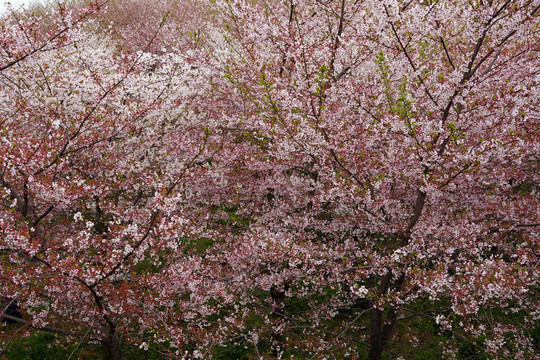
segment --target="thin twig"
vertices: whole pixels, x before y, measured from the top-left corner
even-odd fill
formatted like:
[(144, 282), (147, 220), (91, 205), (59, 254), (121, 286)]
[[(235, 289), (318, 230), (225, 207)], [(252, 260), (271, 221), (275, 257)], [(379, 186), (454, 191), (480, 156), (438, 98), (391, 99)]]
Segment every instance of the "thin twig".
[(70, 355), (67, 360), (70, 360), (73, 355), (77, 350), (81, 344), (85, 339), (86, 337), (89, 333), (91, 329), (90, 327), (84, 336), (81, 340), (82, 341), (79, 341), (77, 345)]

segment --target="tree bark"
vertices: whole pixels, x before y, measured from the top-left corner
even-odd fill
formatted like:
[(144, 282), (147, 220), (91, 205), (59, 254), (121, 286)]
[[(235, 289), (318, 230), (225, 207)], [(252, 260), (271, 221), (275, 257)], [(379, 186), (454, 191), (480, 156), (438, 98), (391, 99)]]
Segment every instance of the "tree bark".
[[(282, 291), (277, 289), (274, 285), (269, 292), (274, 303), (273, 305), (274, 307), (270, 317), (274, 322), (273, 326), (281, 320), (284, 309), (285, 290)], [(283, 340), (283, 335), (280, 331), (276, 331), (273, 328), (271, 336), (272, 352), (272, 356), (277, 359), (281, 358), (284, 347)], [(285, 289), (288, 287), (285, 285)]]
[(374, 308), (372, 308), (371, 311), (370, 349), (368, 357), (369, 360), (379, 360), (382, 353), (381, 337), (382, 315), (383, 317), (382, 311)]
[(123, 360), (123, 356), (121, 346), (116, 332), (112, 332), (110, 335), (108, 340), (104, 340), (102, 343), (103, 356), (103, 360)]
[[(368, 360), (380, 360), (385, 347), (389, 342), (393, 336), (398, 321), (399, 307), (389, 309), (385, 318), (383, 314), (383, 311), (375, 308), (371, 309), (370, 347), (368, 358)], [(390, 269), (381, 282), (379, 289), (379, 294), (383, 294), (387, 293), (391, 283), (392, 274)], [(405, 275), (403, 274), (394, 282), (394, 288), (400, 290), (403, 286), (405, 279)]]

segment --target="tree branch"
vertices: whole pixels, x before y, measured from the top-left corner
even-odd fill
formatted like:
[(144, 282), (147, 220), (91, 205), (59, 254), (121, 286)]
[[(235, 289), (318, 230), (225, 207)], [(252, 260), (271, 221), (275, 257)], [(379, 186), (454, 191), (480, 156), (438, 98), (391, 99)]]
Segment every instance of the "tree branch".
[(94, 13), (101, 9), (108, 2), (106, 1), (101, 3), (97, 3), (95, 9), (83, 15), (70, 25), (65, 27), (61, 30), (50, 37), (45, 41), (44, 41), (42, 45), (36, 48), (14, 60), (6, 64), (7, 65), (0, 66), (0, 72), (1, 72), (13, 66), (29, 57), (42, 50), (53, 41), (57, 39), (75, 25), (81, 22)]
[(17, 317), (5, 314), (1, 314), (0, 317), (11, 321), (26, 325), (37, 330), (51, 332), (60, 334), (68, 336), (79, 337), (83, 337), (83, 335), (79, 333), (67, 331), (53, 327), (45, 326), (42, 327), (33, 325), (31, 322)]

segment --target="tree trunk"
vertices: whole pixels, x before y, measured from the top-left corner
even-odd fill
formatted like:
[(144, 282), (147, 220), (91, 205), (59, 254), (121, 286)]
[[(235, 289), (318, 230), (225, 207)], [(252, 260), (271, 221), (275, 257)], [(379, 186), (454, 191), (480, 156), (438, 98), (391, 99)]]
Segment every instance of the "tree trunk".
[[(269, 317), (273, 320), (273, 326), (280, 322), (283, 315), (284, 307), (285, 291), (288, 287), (287, 283), (284, 291), (278, 290), (274, 285), (269, 292), (274, 303), (273, 306), (273, 310)], [(271, 336), (272, 352), (272, 356), (277, 359), (281, 358), (284, 347), (283, 340), (283, 336), (281, 331), (276, 331), (273, 328)]]
[(110, 333), (109, 339), (102, 342), (103, 356), (103, 360), (123, 360), (123, 356), (121, 346), (116, 332)]
[[(398, 320), (399, 308), (395, 307), (396, 308), (390, 308), (385, 318), (382, 310), (374, 308), (371, 309), (370, 349), (368, 357), (368, 360), (380, 360), (380, 359), (385, 347), (393, 337)], [(391, 271), (389, 271), (382, 280), (379, 289), (379, 294), (381, 295), (387, 293), (390, 287), (392, 275)], [(405, 280), (405, 275), (403, 274), (394, 282), (394, 289), (401, 290)]]
[(381, 355), (383, 350), (381, 342), (381, 332), (382, 318), (383, 316), (382, 311), (374, 308), (371, 311), (371, 320), (370, 349), (368, 357), (369, 360), (380, 360)]

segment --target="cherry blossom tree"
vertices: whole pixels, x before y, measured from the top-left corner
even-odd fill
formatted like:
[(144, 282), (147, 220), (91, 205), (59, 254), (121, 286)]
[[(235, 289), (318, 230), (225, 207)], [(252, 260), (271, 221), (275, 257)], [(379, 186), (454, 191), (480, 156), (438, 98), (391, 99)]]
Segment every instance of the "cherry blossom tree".
[(313, 357), (356, 358), (409, 357), (401, 352), (424, 334), (414, 330), (420, 321), (428, 321), (445, 336), (439, 345), (450, 359), (465, 340), (496, 358), (528, 359), (538, 357), (529, 332), (538, 321), (539, 194), (539, 2), (530, 0), (486, 1), (249, 1), (216, 0), (211, 11), (197, 2), (193, 14), (174, 2), (159, 2), (137, 20), (132, 10), (149, 7), (144, 1), (111, 2), (108, 13), (101, 12), (104, 4), (61, 6), (54, 13), (40, 17), (16, 13), (2, 19), (0, 38), (0, 175), (0, 296), (19, 301), (31, 326), (103, 343), (106, 358), (121, 359), (123, 342), (143, 347), (162, 345), (164, 357), (211, 358), (216, 346), (236, 341), (248, 348), (248, 358)]
[[(339, 344), (345, 348), (340, 356), (354, 356), (357, 342), (365, 345), (369, 359), (380, 359), (384, 352), (393, 350), (392, 340), (412, 341), (415, 333), (403, 329), (411, 319), (427, 318), (452, 335), (444, 346), (449, 355), (457, 351), (451, 339), (468, 339), (495, 358), (525, 358), (538, 357), (527, 331), (538, 321), (539, 179), (539, 3), (534, 1), (445, 2), (433, 1), (344, 1), (216, 2), (223, 38), (215, 43), (216, 67), (223, 70), (224, 82), (219, 85), (229, 108), (224, 114), (238, 150), (238, 164), (229, 175), (241, 214), (249, 220), (249, 226), (230, 236), (228, 261), (232, 272), (237, 272), (235, 289), (272, 326), (268, 331), (275, 357), (303, 341), (314, 354), (336, 353)], [(344, 318), (340, 326), (325, 334), (325, 321)], [(301, 314), (286, 311), (302, 301), (310, 306)], [(251, 330), (256, 339), (265, 329)]]
[[(189, 0), (175, 1), (161, 0), (157, 1), (135, 0), (116, 0), (108, 2), (106, 12), (101, 13), (99, 17), (103, 29), (109, 36), (115, 40), (116, 45), (126, 51), (134, 51), (143, 50), (154, 53), (162, 53), (181, 48), (185, 51), (202, 41), (202, 35), (208, 23), (210, 13), (207, 5), (203, 2)], [(161, 28), (157, 36), (155, 32), (156, 28)]]
[(194, 321), (213, 312), (206, 302), (209, 297), (218, 298), (224, 290), (211, 282), (215, 268), (203, 266), (201, 255), (193, 241), (212, 234), (205, 224), (208, 217), (209, 189), (219, 190), (221, 166), (208, 166), (218, 156), (219, 142), (202, 110), (211, 75), (173, 44), (167, 53), (156, 54), (148, 51), (165, 26), (166, 19), (156, 26), (146, 48), (127, 52), (118, 49), (115, 39), (99, 31), (102, 19), (89, 16), (97, 7), (75, 11), (59, 8), (54, 24), (41, 22), (34, 16), (4, 18), (0, 78), (2, 110), (1, 140), (0, 285), (3, 297), (16, 300), (31, 318), (32, 327), (103, 342), (105, 358), (122, 359), (121, 341), (138, 345), (150, 336), (155, 343), (167, 341), (173, 351), (201, 333), (201, 321)]

